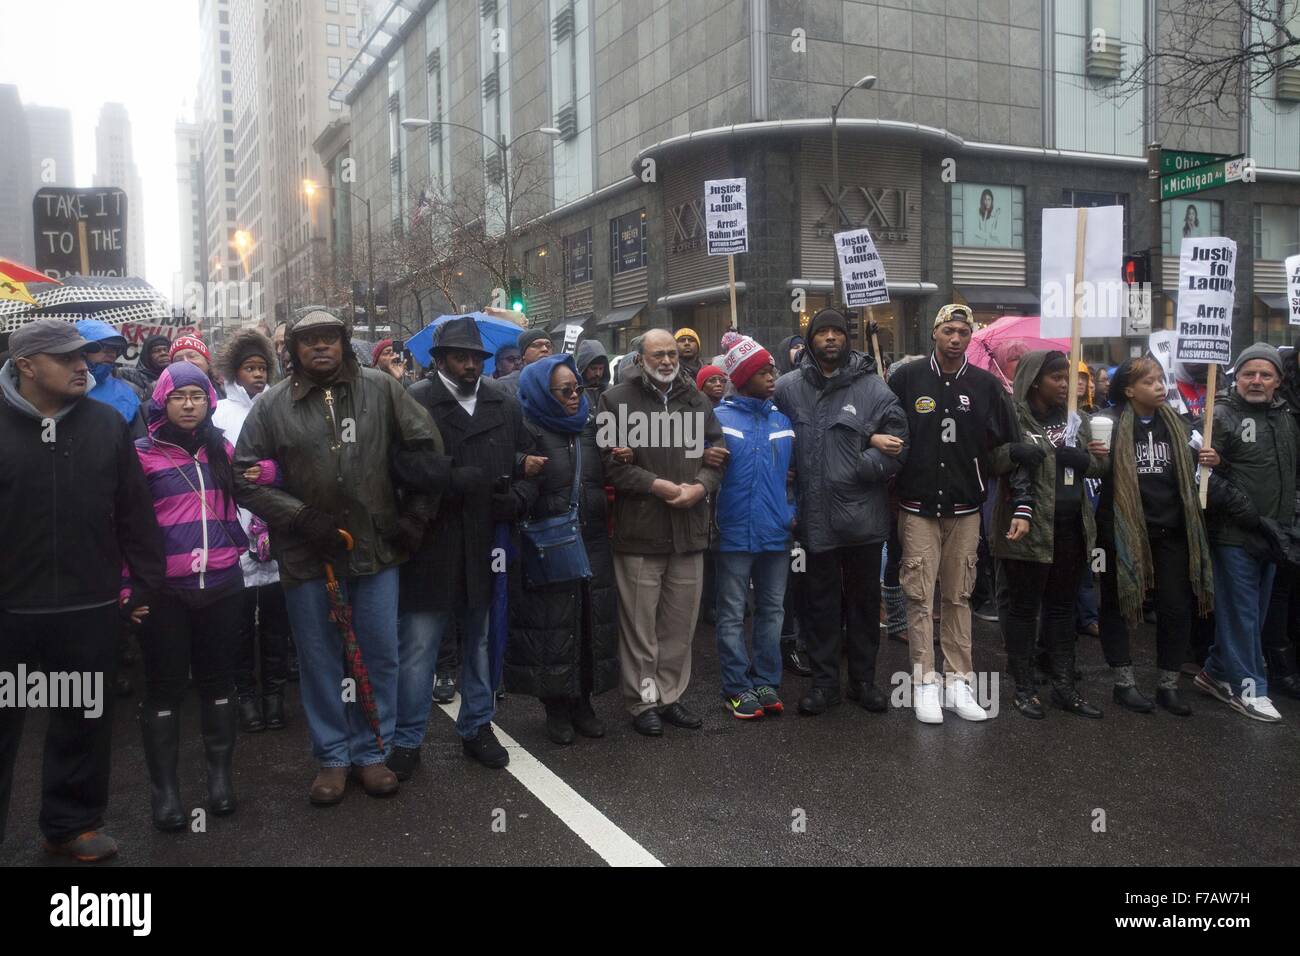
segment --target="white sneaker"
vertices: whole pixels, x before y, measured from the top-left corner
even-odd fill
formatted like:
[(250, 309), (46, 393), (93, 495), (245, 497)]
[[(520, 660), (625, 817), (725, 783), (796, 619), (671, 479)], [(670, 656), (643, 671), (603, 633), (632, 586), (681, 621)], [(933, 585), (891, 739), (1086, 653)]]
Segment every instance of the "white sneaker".
[(940, 703), (940, 689), (938, 684), (932, 683), (924, 683), (913, 687), (913, 705), (917, 719), (922, 722), (937, 724), (943, 722), (943, 715)]
[(1283, 719), (1268, 697), (1245, 697), (1233, 694), (1229, 705), (1235, 710), (1250, 718), (1265, 722), (1279, 722)]
[(982, 721), (988, 719), (988, 713), (977, 703), (967, 683), (963, 680), (958, 679), (946, 684), (944, 696), (944, 706), (957, 712), (959, 716), (969, 721)]

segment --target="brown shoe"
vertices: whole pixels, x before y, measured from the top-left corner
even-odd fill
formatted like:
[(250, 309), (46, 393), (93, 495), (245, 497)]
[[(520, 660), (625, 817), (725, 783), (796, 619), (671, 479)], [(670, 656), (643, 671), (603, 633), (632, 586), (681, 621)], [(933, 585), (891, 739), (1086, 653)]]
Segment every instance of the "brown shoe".
[(347, 773), (346, 768), (338, 767), (321, 767), (312, 784), (309, 796), (311, 804), (318, 806), (330, 806), (338, 804), (343, 800), (345, 789)]
[(352, 776), (360, 782), (368, 795), (374, 797), (388, 796), (398, 791), (399, 784), (396, 774), (383, 763), (362, 766), (352, 766)]
[(45, 851), (58, 856), (68, 856), (82, 862), (96, 862), (108, 859), (116, 855), (118, 851), (118, 845), (116, 840), (102, 831), (93, 830), (85, 832), (70, 840), (60, 843), (54, 843), (48, 840), (44, 841)]

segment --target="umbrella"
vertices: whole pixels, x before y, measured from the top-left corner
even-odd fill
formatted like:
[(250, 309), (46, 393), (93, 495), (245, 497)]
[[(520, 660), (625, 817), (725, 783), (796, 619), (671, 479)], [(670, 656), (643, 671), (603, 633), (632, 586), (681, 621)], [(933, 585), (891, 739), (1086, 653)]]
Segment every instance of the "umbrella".
[(0, 300), (15, 301), (39, 308), (39, 302), (30, 295), (25, 283), (51, 283), (57, 285), (62, 284), (57, 280), (10, 260), (0, 258)]
[[(494, 353), (504, 345), (516, 343), (522, 330), (518, 324), (488, 315), (482, 312), (465, 313), (473, 317), (486, 351)], [(430, 352), (433, 345), (434, 329), (451, 319), (464, 317), (460, 315), (443, 315), (408, 339), (406, 345), (417, 363), (425, 367), (431, 364)], [(482, 375), (491, 376), (495, 367), (494, 358), (487, 358)]]
[(51, 318), (72, 322), (83, 319), (97, 319), (115, 326), (128, 322), (156, 324), (172, 318), (166, 299), (146, 281), (139, 278), (67, 276), (60, 285), (49, 285), (31, 294), (37, 305), (21, 301), (0, 299), (0, 332), (11, 332), (36, 319)]
[(1047, 350), (1059, 350), (1068, 354), (1070, 350), (1070, 339), (1043, 338), (1040, 333), (1040, 318), (1036, 316), (1004, 316), (973, 333), (966, 357), (971, 365), (988, 370), (998, 377), (1008, 391), (1012, 390), (1012, 382), (1002, 369), (1011, 346), (1024, 346), (1024, 351)]
[[(330, 605), (329, 618), (334, 623), (342, 638), (345, 664), (348, 674), (354, 681), (357, 692), (357, 701), (361, 706), (366, 719), (372, 730), (381, 753), (384, 751), (377, 705), (374, 698), (373, 688), (359, 647), (359, 643), (352, 625), (352, 611), (331, 563), (326, 561), (324, 565), (326, 576), (326, 590)], [(354, 540), (346, 531), (338, 529), (347, 550), (352, 550)]]

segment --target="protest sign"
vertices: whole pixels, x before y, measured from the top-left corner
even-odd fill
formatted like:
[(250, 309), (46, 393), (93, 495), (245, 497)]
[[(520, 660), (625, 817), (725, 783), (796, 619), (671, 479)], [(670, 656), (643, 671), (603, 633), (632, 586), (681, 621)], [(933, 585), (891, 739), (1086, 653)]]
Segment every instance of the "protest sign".
[(748, 252), (746, 182), (744, 178), (705, 181), (705, 216), (708, 255), (730, 255)]
[(566, 324), (562, 352), (572, 355), (575, 351), (577, 343), (584, 329), (582, 325), (578, 324)]
[[(1118, 337), (1124, 335), (1124, 321), (1128, 312), (1128, 288), (1122, 281), (1123, 225), (1123, 206), (1085, 208), (1048, 208), (1042, 210), (1042, 237), (1040, 301), (1041, 335), (1045, 338), (1067, 338), (1072, 336), (1072, 319), (1079, 318), (1078, 334), (1082, 338)], [(1078, 238), (1082, 232), (1083, 238), (1081, 257)]]
[(39, 270), (56, 279), (71, 275), (104, 276), (125, 276), (127, 269), (126, 253), (127, 233), (127, 197), (125, 191), (117, 187), (70, 188), (45, 186), (36, 193), (33, 201), (36, 265)]
[(1176, 324), (1178, 336), (1175, 357), (1179, 362), (1229, 364), (1231, 357), (1231, 328), (1235, 286), (1236, 243), (1225, 236), (1183, 239), (1180, 258)]
[(849, 307), (872, 306), (887, 303), (889, 299), (885, 270), (868, 229), (862, 228), (833, 234), (843, 289), (844, 304)]
[(1285, 270), (1287, 285), (1288, 312), (1290, 325), (1300, 325), (1300, 253), (1285, 259)]

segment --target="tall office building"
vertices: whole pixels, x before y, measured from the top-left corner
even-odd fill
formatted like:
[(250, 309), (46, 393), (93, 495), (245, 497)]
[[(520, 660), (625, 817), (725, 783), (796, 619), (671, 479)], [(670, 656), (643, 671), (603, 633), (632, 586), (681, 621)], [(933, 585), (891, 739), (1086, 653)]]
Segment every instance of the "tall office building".
[(204, 208), (206, 257), (203, 270), (206, 282), (228, 282), (242, 280), (243, 272), (239, 253), (233, 244), (238, 218), (236, 174), (232, 23), (229, 0), (199, 0), (200, 32), (200, 66), (195, 118), (199, 131), (203, 171), (202, 200)]
[(76, 181), (71, 110), (63, 108), (26, 105), (25, 110), (27, 121), (32, 166), (31, 179), (34, 190), (44, 186), (75, 187)]
[[(206, 249), (206, 218), (203, 192), (204, 176), (200, 145), (201, 131), (196, 123), (180, 119), (175, 126), (177, 196), (178, 204), (178, 235), (181, 258), (180, 280), (186, 288), (193, 289), (196, 283), (201, 283), (205, 273)], [(179, 293), (182, 300), (187, 293), (183, 290)]]
[(237, 241), (235, 250), (241, 258), (242, 275), (259, 294), (247, 301), (252, 314), (240, 315), (240, 319), (265, 320), (265, 296), (261, 294), (267, 262), (273, 261), (272, 248), (263, 242), (266, 234), (262, 195), (263, 157), (261, 146), (261, 129), (263, 125), (259, 83), (258, 24), (270, 0), (230, 0), (232, 95), (234, 114), (235, 202), (235, 222), (237, 238), (242, 232), (247, 238), (243, 242)]
[(0, 138), (0, 256), (11, 258), (31, 265), (34, 261), (34, 242), (33, 238), (31, 161), (26, 118), (17, 86), (0, 84), (0, 126), (5, 132)]
[(146, 263), (144, 221), (144, 197), (142, 183), (133, 156), (131, 124), (125, 105), (118, 103), (105, 103), (101, 108), (96, 129), (96, 147), (97, 163), (93, 181), (95, 186), (113, 186), (123, 189), (127, 196), (127, 234), (126, 243), (127, 275), (144, 277)]

